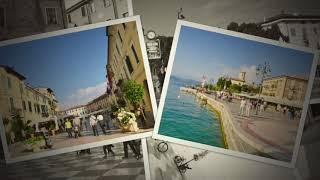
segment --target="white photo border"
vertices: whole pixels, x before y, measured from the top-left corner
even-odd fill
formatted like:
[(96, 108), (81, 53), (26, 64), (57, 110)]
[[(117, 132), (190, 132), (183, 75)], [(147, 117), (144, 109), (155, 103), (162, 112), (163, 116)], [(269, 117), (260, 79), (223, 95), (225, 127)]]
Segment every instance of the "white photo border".
[[(214, 27), (191, 22), (180, 20), (178, 20), (175, 31), (170, 54), (168, 63), (167, 67), (167, 71), (163, 85), (163, 89), (160, 100), (152, 138), (175, 143), (176, 143), (201, 149), (204, 149), (219, 153), (233, 156), (240, 157), (257, 161), (285, 167), (290, 168), (294, 168), (297, 157), (304, 125), (305, 120), (309, 103), (317, 62), (319, 56), (319, 52), (305, 47), (300, 47), (295, 45), (273, 40), (250, 35)], [(166, 136), (159, 134), (159, 129), (164, 106), (167, 93), (172, 70), (179, 38), (180, 33), (182, 26), (195, 28), (200, 30), (204, 30), (217, 33), (240, 38), (277, 46), (281, 47), (288, 48), (314, 54), (313, 62), (309, 77), (307, 90), (305, 96), (305, 100), (303, 105), (303, 109), (297, 133), (292, 157), (290, 162), (281, 161), (250, 154), (217, 147), (212, 146), (203, 144)]]
[[(149, 92), (154, 119), (156, 119), (157, 105), (153, 86), (149, 64), (147, 56), (144, 38), (140, 18), (140, 16), (132, 16), (124, 18), (117, 19), (99, 23), (66, 29), (51, 32), (29, 36), (18, 38), (0, 42), (0, 47), (42, 39), (52, 37), (94, 29), (104, 27), (130, 22), (136, 22), (136, 26), (139, 39), (141, 53), (143, 58), (144, 66)], [(130, 135), (123, 137), (116, 138), (78, 145), (74, 146), (51, 150), (43, 152), (37, 152), (26, 155), (19, 156), (15, 157), (10, 157), (10, 154), (7, 142), (3, 120), (0, 113), (0, 132), (3, 149), (6, 163), (13, 163), (17, 162), (30, 160), (50, 156), (71, 152), (83, 149), (98, 147), (105, 145), (119, 143), (121, 142), (150, 137), (152, 136), (152, 131), (148, 132), (144, 132)], [(148, 161), (143, 163), (149, 163)]]

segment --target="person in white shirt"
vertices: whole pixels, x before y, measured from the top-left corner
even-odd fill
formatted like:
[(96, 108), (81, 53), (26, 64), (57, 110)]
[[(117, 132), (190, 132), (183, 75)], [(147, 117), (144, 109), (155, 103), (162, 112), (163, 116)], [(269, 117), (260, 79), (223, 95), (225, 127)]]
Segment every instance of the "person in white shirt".
[(96, 118), (94, 115), (91, 115), (90, 118), (90, 125), (92, 128), (94, 135), (95, 136), (99, 136), (97, 129), (97, 125)]
[(249, 99), (246, 103), (246, 116), (250, 117), (250, 113), (252, 106), (252, 104), (250, 100)]
[(77, 130), (77, 136), (81, 137), (79, 136), (81, 136), (80, 132), (81, 128), (81, 122), (79, 116), (76, 116), (74, 120), (73, 119), (73, 124), (75, 132), (76, 134), (76, 128)]
[(241, 116), (245, 114), (245, 109), (246, 101), (243, 97), (240, 102), (240, 112), (239, 112)]
[(105, 135), (106, 135), (105, 126), (105, 124), (103, 120), (103, 118), (104, 120), (103, 115), (101, 115), (101, 114), (97, 116), (97, 120), (100, 127)]

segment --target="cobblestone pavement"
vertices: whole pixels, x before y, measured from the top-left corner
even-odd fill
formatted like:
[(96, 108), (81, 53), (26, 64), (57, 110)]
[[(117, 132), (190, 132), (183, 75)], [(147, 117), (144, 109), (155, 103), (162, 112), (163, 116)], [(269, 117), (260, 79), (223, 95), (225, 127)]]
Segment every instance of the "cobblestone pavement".
[(76, 152), (67, 153), (44, 158), (21, 162), (7, 165), (2, 163), (0, 167), (0, 179), (5, 180), (42, 180), (46, 179), (51, 180), (102, 180), (106, 179), (111, 180), (145, 180), (143, 159), (138, 160), (134, 158), (130, 148), (129, 149), (129, 159), (121, 159), (124, 155), (122, 142), (114, 145), (113, 151), (116, 153), (115, 156), (109, 155), (105, 158), (102, 147), (94, 148), (91, 149), (91, 154), (82, 154), (77, 156)]

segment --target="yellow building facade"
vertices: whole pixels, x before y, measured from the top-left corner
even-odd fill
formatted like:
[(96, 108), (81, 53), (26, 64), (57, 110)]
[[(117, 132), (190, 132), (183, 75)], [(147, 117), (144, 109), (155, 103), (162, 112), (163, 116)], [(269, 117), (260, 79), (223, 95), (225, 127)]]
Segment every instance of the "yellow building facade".
[(15, 112), (19, 113), (19, 114), (25, 122), (31, 119), (31, 125), (36, 125), (38, 131), (38, 123), (45, 122), (53, 120), (54, 122), (54, 117), (56, 114), (57, 105), (57, 101), (54, 96), (53, 91), (48, 88), (34, 88), (30, 86), (25, 84), (24, 80), (27, 78), (20, 74), (10, 67), (6, 66), (0, 66), (0, 79), (1, 83), (0, 90), (0, 113), (2, 118), (10, 119), (7, 128), (8, 131), (11, 127), (10, 123), (11, 115)]
[(264, 80), (262, 84), (262, 90), (261, 94), (267, 96), (274, 97), (280, 99), (291, 101), (302, 102), (304, 101), (305, 95), (307, 88), (308, 81), (305, 79), (296, 77), (286, 76), (277, 76), (279, 77), (275, 77)]
[(144, 94), (143, 105), (145, 109), (145, 113), (148, 119), (149, 120), (154, 121), (153, 114), (149, 92), (144, 65), (140, 44), (139, 38), (135, 21), (131, 22), (115, 25), (108, 27), (108, 60), (107, 64), (108, 78), (109, 81), (112, 85), (112, 93), (117, 89), (117, 84), (119, 84), (120, 80), (126, 81), (127, 80), (134, 80), (140, 84), (144, 87)]

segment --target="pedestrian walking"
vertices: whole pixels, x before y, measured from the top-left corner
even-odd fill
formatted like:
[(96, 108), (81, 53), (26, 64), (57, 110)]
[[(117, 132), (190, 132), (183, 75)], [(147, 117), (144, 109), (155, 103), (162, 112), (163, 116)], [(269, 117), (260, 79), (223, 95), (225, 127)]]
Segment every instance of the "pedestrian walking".
[(14, 144), (15, 142), (15, 134), (12, 130), (10, 133), (10, 140), (11, 144)]
[(246, 107), (245, 105), (246, 109), (246, 116), (250, 117), (250, 113), (252, 105), (251, 101), (249, 99), (246, 103)]
[(113, 150), (111, 149), (114, 147), (111, 143), (110, 145), (104, 145), (103, 148), (104, 154), (106, 158), (107, 156), (107, 154), (111, 153), (113, 157), (114, 155), (115, 157), (115, 154)]
[(128, 157), (128, 145), (129, 145), (131, 149), (134, 154), (135, 157), (139, 155), (139, 152), (138, 154), (135, 147), (135, 143), (134, 145), (133, 141), (125, 141), (127, 142), (123, 142), (124, 150), (124, 155), (123, 159), (127, 159)]
[(76, 116), (74, 120), (73, 119), (73, 124), (75, 128), (74, 129), (78, 128), (77, 129), (77, 138), (79, 136), (80, 138), (81, 134), (80, 132), (81, 128), (81, 122), (79, 116)]
[(147, 128), (146, 120), (144, 108), (140, 105), (137, 110), (136, 114), (138, 119), (140, 119), (141, 124), (143, 128)]
[(90, 125), (92, 128), (94, 136), (99, 136), (97, 129), (97, 125), (96, 118), (93, 114), (90, 118)]
[(261, 101), (260, 99), (256, 101), (256, 110), (255, 108), (256, 112), (256, 114), (257, 116), (260, 111), (261, 106), (261, 104), (262, 106)]
[(240, 102), (240, 109), (239, 113), (241, 116), (245, 114), (245, 109), (246, 101), (243, 97)]
[(101, 114), (97, 116), (97, 121), (104, 134), (106, 135), (105, 126), (105, 124), (103, 120), (104, 119), (102, 115)]
[(69, 119), (67, 119), (65, 123), (65, 128), (68, 134), (68, 137), (72, 138), (72, 131), (71, 133), (72, 129), (72, 125)]

